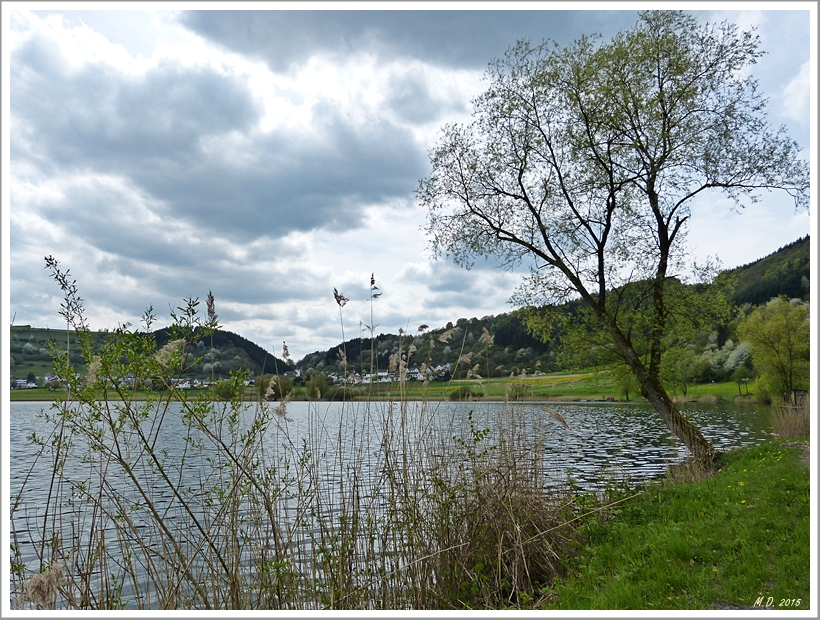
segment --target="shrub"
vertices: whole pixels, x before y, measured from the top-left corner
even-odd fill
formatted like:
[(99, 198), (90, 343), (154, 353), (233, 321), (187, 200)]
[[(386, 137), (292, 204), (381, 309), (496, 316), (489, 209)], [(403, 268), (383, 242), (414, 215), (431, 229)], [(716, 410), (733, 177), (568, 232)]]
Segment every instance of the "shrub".
[(320, 399), (326, 397), (333, 386), (330, 380), (326, 375), (318, 373), (314, 373), (309, 378), (306, 384), (307, 397), (310, 399)]
[(244, 384), (230, 379), (218, 381), (213, 388), (213, 392), (217, 399), (223, 401), (230, 401), (241, 396), (244, 389)]
[(294, 386), (293, 382), (290, 378), (277, 375), (265, 374), (259, 377), (256, 382), (257, 388), (257, 396), (260, 401), (281, 400), (290, 394)]
[(480, 396), (480, 395), (472, 391), (472, 387), (464, 385), (459, 387), (454, 391), (449, 393), (450, 400), (457, 401), (468, 400), (472, 398), (476, 398)]

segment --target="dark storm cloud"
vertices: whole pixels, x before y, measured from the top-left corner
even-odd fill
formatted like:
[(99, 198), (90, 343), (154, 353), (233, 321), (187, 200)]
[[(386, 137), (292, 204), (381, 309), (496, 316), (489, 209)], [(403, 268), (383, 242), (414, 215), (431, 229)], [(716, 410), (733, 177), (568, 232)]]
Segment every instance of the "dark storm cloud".
[[(395, 112), (402, 119), (411, 123), (424, 123), (437, 120), (442, 114), (443, 110), (441, 103), (435, 100), (430, 93), (423, 75), (414, 73), (403, 76), (392, 76), (386, 88), (390, 93), (386, 100), (387, 106)], [(446, 110), (462, 112), (464, 108), (456, 110)]]
[(287, 71), (302, 63), (318, 51), (341, 56), (362, 51), (373, 52), (387, 56), (414, 57), (433, 64), (476, 69), (484, 68), (490, 60), (501, 55), (519, 39), (528, 38), (538, 42), (548, 37), (565, 45), (583, 33), (599, 32), (606, 36), (634, 23), (638, 15), (633, 11), (506, 11), (487, 10), (437, 11), (378, 11), (192, 11), (183, 13), (180, 18), (184, 25), (199, 34), (234, 50), (266, 61), (274, 71)]
[(311, 136), (290, 133), (276, 133), (267, 137), (257, 137), (247, 154), (251, 160), (236, 168), (215, 158), (197, 157), (176, 174), (161, 176), (141, 175), (141, 181), (150, 191), (171, 201), (186, 212), (193, 212), (218, 224), (224, 233), (245, 236), (261, 235), (280, 236), (290, 231), (320, 228), (348, 229), (360, 223), (362, 206), (405, 196), (414, 189), (418, 179), (424, 172), (425, 159), (407, 131), (377, 119), (361, 129), (349, 126), (332, 105), (320, 103), (314, 111), (316, 118)]
[[(156, 199), (158, 210), (239, 242), (261, 236), (280, 237), (291, 231), (323, 228), (347, 229), (360, 224), (361, 207), (408, 195), (424, 173), (425, 159), (409, 132), (378, 118), (361, 127), (353, 127), (333, 102), (325, 100), (315, 104), (310, 136), (293, 130), (261, 135), (250, 132), (260, 115), (244, 83), (206, 69), (193, 70), (161, 65), (140, 78), (128, 78), (101, 64), (87, 65), (78, 72), (69, 71), (50, 43), (35, 36), (12, 57), (12, 112), (20, 130), (12, 134), (12, 160), (36, 164), (44, 176), (56, 171), (93, 169), (96, 173), (125, 176), (142, 191)], [(246, 137), (234, 148), (228, 143), (232, 134)], [(211, 150), (203, 148), (210, 139), (215, 145)]]
[[(68, 67), (52, 43), (39, 36), (34, 36), (12, 56), (11, 113), (36, 121), (36, 133), (27, 137), (36, 144), (38, 151), (47, 153), (55, 167), (77, 167), (88, 166), (107, 171), (120, 167), (125, 169), (148, 164), (159, 175), (163, 164), (175, 162), (182, 165), (195, 154), (200, 136), (233, 130), (247, 130), (259, 116), (247, 89), (237, 81), (207, 70), (185, 70), (165, 64), (139, 78), (127, 79), (114, 69), (101, 63), (87, 65), (77, 73)], [(20, 155), (12, 150), (12, 157)]]

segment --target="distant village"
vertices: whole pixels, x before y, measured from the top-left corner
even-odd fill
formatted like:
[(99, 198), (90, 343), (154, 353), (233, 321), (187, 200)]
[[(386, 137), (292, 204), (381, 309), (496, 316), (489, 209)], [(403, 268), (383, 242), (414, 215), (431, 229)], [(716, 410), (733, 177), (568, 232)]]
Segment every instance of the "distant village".
[[(346, 384), (350, 386), (380, 383), (392, 383), (400, 380), (396, 373), (387, 371), (361, 374), (357, 372), (349, 374), (346, 380), (343, 376), (337, 373), (332, 373), (326, 376), (332, 381), (334, 386), (342, 386)], [(415, 367), (403, 370), (404, 380), (414, 381), (433, 380), (446, 380), (450, 377), (451, 363), (445, 363), (423, 371)], [(55, 387), (59, 384), (59, 377), (47, 372), (40, 381), (31, 374), (25, 379), (11, 378), (10, 390), (15, 390)], [(178, 378), (174, 380), (175, 387), (182, 390), (210, 388), (214, 381), (195, 378)], [(282, 375), (288, 378), (299, 378), (303, 374), (300, 369), (285, 371)], [(121, 384), (134, 386), (135, 378), (132, 374), (122, 378)], [(254, 386), (254, 377), (245, 381), (246, 386)]]
[[(328, 375), (334, 385), (341, 386), (347, 383), (347, 385), (356, 385), (378, 383), (391, 383), (401, 380), (396, 374), (388, 371), (380, 371), (372, 374), (369, 373), (361, 374), (357, 372), (353, 373), (348, 376), (346, 382), (344, 377), (337, 373), (332, 373)], [(451, 363), (442, 364), (423, 372), (418, 368), (413, 367), (403, 371), (404, 380), (422, 381), (426, 379), (431, 380), (446, 380), (449, 376), (452, 365)], [(285, 376), (293, 375), (299, 372), (297, 369), (296, 373), (285, 373)]]

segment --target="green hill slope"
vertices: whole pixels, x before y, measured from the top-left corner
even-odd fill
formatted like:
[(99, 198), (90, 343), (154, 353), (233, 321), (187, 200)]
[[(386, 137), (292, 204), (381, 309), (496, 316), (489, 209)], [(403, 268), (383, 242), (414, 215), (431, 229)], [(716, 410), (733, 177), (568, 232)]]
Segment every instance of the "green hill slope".
[(746, 265), (728, 271), (727, 275), (735, 277), (735, 291), (731, 301), (737, 304), (749, 303), (756, 305), (767, 302), (772, 298), (781, 295), (808, 300), (809, 296), (810, 264), (810, 237), (806, 236), (765, 257)]
[[(200, 378), (210, 378), (212, 373), (217, 378), (226, 378), (231, 371), (242, 369), (251, 371), (254, 375), (292, 370), (294, 365), (277, 358), (256, 344), (232, 332), (218, 330), (214, 334), (200, 341), (191, 353), (200, 360), (191, 366), (183, 375)], [(52, 340), (60, 350), (65, 350), (67, 330), (23, 326), (11, 326), (10, 335), (11, 374), (16, 378), (26, 378), (30, 372), (40, 379), (53, 370), (49, 344)], [(85, 365), (72, 334), (71, 360), (80, 373), (85, 372)], [(108, 331), (93, 332), (94, 348), (99, 349), (110, 335)], [(153, 332), (159, 349), (169, 340), (167, 328)]]

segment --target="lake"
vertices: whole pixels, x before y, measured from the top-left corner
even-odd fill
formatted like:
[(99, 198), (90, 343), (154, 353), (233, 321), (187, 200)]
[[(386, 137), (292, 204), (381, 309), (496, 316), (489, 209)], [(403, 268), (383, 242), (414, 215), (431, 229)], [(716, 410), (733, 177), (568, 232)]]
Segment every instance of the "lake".
[[(315, 552), (316, 541), (335, 530), (339, 515), (344, 513), (351, 481), (355, 481), (356, 507), (367, 506), (369, 516), (391, 511), (391, 496), (385, 494), (385, 463), (393, 463), (397, 472), (426, 474), (455, 449), (462, 449), (465, 461), (479, 451), (510, 442), (536, 459), (548, 487), (565, 485), (569, 479), (579, 488), (594, 491), (614, 482), (637, 482), (662, 476), (669, 465), (683, 459), (686, 451), (677, 439), (671, 436), (659, 416), (648, 405), (624, 403), (387, 403), (321, 403), (289, 402), (286, 418), (276, 417), (259, 444), (268, 463), (277, 463), (282, 476), (276, 491), (278, 518), (305, 521), (291, 527), (293, 547), (300, 549), (300, 568)], [(52, 480), (50, 459), (35, 462), (36, 451), (25, 439), (33, 433), (46, 437), (50, 427), (37, 414), (50, 403), (10, 403), (10, 447), (8, 471), (12, 499), (25, 483), (26, 489), (12, 525), (16, 531), (20, 560), (30, 570), (38, 570), (37, 546), (41, 517)], [(682, 412), (716, 448), (723, 450), (759, 443), (770, 437), (766, 406), (692, 403), (682, 407)], [(183, 486), (197, 487), (203, 481), (217, 480), (210, 471), (212, 454), (201, 448), (194, 459), (193, 442), (181, 417), (179, 404), (169, 408), (156, 439), (156, 452), (162, 453)], [(168, 483), (149, 468), (144, 471), (152, 500), (165, 511), (162, 518), (180, 528), (195, 514), (208, 522), (211, 506), (197, 490), (190, 495), (194, 512), (180, 512), (170, 493)], [(79, 480), (95, 471), (109, 497), (139, 506), (131, 480), (112, 468), (99, 470), (86, 459), (65, 462), (66, 471)], [(69, 535), (87, 543), (89, 534), (79, 524), (91, 522), (86, 510), (75, 506), (66, 513), (72, 515)], [(311, 499), (314, 509), (309, 520), (300, 506), (301, 484), (312, 487), (322, 502)], [(250, 425), (255, 409), (248, 404), (239, 425)], [(123, 587), (123, 597), (129, 599), (140, 584)], [(549, 414), (547, 406), (562, 415), (566, 427)], [(328, 518), (334, 527), (327, 531), (320, 520)], [(252, 516), (254, 508), (243, 504), (241, 511)], [(133, 526), (150, 530), (149, 521)]]

